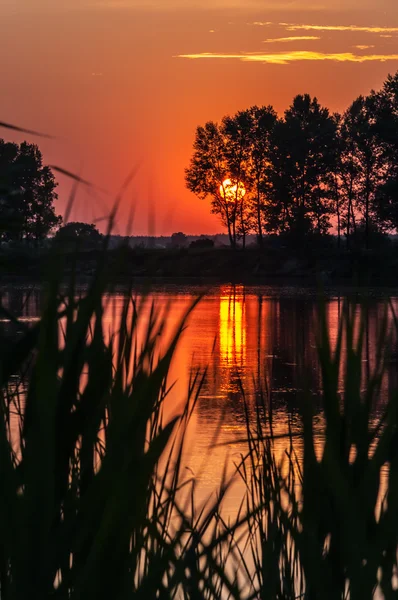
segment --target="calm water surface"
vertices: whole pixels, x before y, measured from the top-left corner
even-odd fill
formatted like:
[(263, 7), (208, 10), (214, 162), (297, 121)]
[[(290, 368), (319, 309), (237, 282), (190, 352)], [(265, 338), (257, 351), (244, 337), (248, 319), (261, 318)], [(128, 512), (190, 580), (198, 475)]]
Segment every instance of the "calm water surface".
[[(173, 364), (169, 382), (177, 381), (168, 401), (168, 411), (177, 412), (186, 399), (189, 379), (199, 369), (208, 368), (207, 377), (199, 397), (188, 433), (184, 460), (187, 472), (195, 474), (200, 480), (201, 494), (205, 496), (214, 491), (219, 483), (225, 462), (231, 467), (245, 450), (244, 438), (246, 434), (245, 417), (241, 385), (244, 389), (249, 404), (253, 409), (263, 393), (269, 393), (273, 412), (274, 429), (278, 433), (287, 433), (289, 421), (293, 429), (299, 427), (301, 375), (304, 363), (308, 371), (316, 422), (322, 423), (320, 396), (320, 375), (316, 349), (317, 297), (314, 291), (294, 288), (225, 286), (210, 287), (169, 285), (154, 287), (151, 296), (159, 310), (168, 310), (168, 325), (172, 329), (199, 294), (203, 297), (188, 319), (188, 325), (182, 337)], [(2, 290), (3, 304), (17, 316), (28, 322), (37, 320), (42, 302), (42, 290), (13, 287)], [(376, 341), (386, 304), (381, 295), (367, 294), (367, 327), (364, 354), (364, 383), (374, 361)], [(336, 340), (339, 316), (343, 305), (344, 293), (332, 292), (328, 298), (326, 307), (332, 343)], [(381, 404), (392, 390), (398, 388), (397, 365), (398, 352), (394, 352), (382, 388)], [(123, 295), (114, 294), (105, 317), (111, 330), (114, 317), (120, 311), (123, 304)], [(238, 482), (228, 498), (227, 509), (234, 512), (243, 494)], [(395, 293), (391, 303), (398, 314), (398, 293)], [(287, 442), (281, 440), (278, 449), (282, 457)], [(11, 325), (4, 320), (1, 327), (11, 331)]]

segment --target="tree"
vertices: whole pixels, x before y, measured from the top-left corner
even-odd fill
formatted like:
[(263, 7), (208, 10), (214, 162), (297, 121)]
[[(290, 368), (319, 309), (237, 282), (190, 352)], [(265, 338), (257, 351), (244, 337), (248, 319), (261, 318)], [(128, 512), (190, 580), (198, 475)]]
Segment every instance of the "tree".
[(211, 239), (204, 237), (198, 238), (200, 239), (195, 240), (190, 243), (190, 248), (196, 248), (205, 249), (214, 248), (214, 241)]
[(62, 223), (61, 217), (55, 215), (54, 202), (57, 198), (56, 189), (57, 185), (52, 172), (50, 168), (43, 165), (42, 154), (36, 145), (24, 142), (20, 145), (6, 142), (0, 138), (0, 239), (6, 241), (28, 239), (41, 240)]
[(328, 186), (330, 190), (330, 197), (332, 201), (332, 211), (337, 219), (337, 228), (338, 246), (340, 249), (341, 241), (341, 236), (344, 219), (341, 187), (342, 188), (341, 174), (342, 156), (344, 147), (341, 134), (342, 118), (341, 114), (335, 113), (333, 116), (336, 126), (336, 138), (333, 153), (332, 166), (328, 178)]
[(296, 97), (290, 107), (285, 113), (284, 119), (278, 121), (274, 129), (274, 137), (272, 155), (272, 203), (269, 209), (268, 231), (295, 231), (300, 237), (308, 232), (315, 230), (322, 234), (326, 233), (330, 226), (330, 216), (334, 210), (331, 202), (330, 173), (334, 166), (337, 129), (336, 120), (332, 117), (327, 109), (320, 106), (316, 98), (312, 99), (309, 95)]
[(59, 229), (56, 235), (56, 240), (66, 244), (80, 245), (85, 246), (94, 247), (98, 246), (102, 239), (102, 236), (94, 224), (90, 224), (81, 222), (69, 222)]
[(347, 245), (350, 243), (351, 229), (356, 230), (356, 224), (355, 209), (359, 192), (359, 182), (361, 167), (360, 161), (356, 146), (356, 123), (355, 114), (351, 107), (343, 115), (339, 123), (339, 135), (338, 139), (339, 157), (337, 165), (337, 183), (339, 198), (339, 217), (342, 213), (342, 227), (344, 227), (346, 233)]
[(248, 196), (248, 172), (250, 156), (252, 123), (249, 111), (241, 111), (232, 117), (228, 116), (224, 117), (221, 127), (221, 131), (224, 141), (226, 167), (228, 175), (228, 179), (222, 183), (221, 190), (221, 195), (228, 200), (230, 210), (233, 244), (235, 247), (237, 238), (243, 239), (243, 247), (245, 247), (246, 235), (250, 232), (251, 228), (250, 215), (247, 202)]
[(176, 232), (178, 233), (173, 233), (171, 237), (171, 243), (172, 247), (177, 248), (182, 248), (187, 246), (187, 237), (185, 234), (181, 232)]
[(225, 156), (225, 147), (223, 138), (218, 124), (213, 122), (207, 122), (204, 127), (198, 127), (196, 131), (194, 145), (194, 152), (190, 162), (190, 166), (185, 171), (186, 182), (187, 188), (200, 198), (204, 200), (209, 197), (211, 200), (212, 212), (219, 215), (223, 223), (227, 226), (229, 238), (232, 245), (231, 219), (228, 202), (227, 203), (220, 193), (220, 189), (227, 175)]
[(193, 156), (186, 172), (187, 187), (201, 198), (211, 198), (213, 212), (219, 215), (228, 232), (231, 245), (235, 247), (237, 239), (242, 239), (244, 247), (247, 233), (256, 232), (261, 245), (264, 232), (294, 234), (297, 242), (309, 233), (326, 234), (333, 224), (332, 218), (336, 217), (339, 244), (342, 230), (346, 233), (348, 244), (353, 231), (363, 230), (365, 243), (368, 247), (371, 234), (398, 228), (398, 72), (394, 77), (390, 76), (380, 92), (372, 92), (366, 97), (359, 97), (342, 116), (332, 113), (308, 94), (296, 96), (282, 119), (278, 118), (272, 107), (254, 107), (224, 118), (220, 125), (211, 121), (196, 131)]
[(389, 75), (380, 92), (372, 94), (376, 116), (375, 129), (380, 145), (384, 169), (384, 180), (380, 182), (375, 196), (374, 209), (380, 223), (382, 223), (386, 229), (398, 229), (398, 72), (393, 76)]
[(225, 117), (221, 125), (210, 121), (203, 127), (197, 128), (194, 144), (194, 151), (189, 167), (186, 171), (186, 186), (201, 199), (211, 198), (212, 212), (219, 215), (222, 222), (227, 228), (231, 246), (235, 247), (239, 233), (244, 237), (247, 233), (245, 202), (245, 188), (244, 184), (245, 172), (244, 168), (247, 156), (247, 124), (244, 115), (239, 114), (235, 117)]
[(372, 94), (366, 97), (360, 96), (349, 108), (349, 112), (351, 127), (350, 131), (355, 163), (356, 175), (356, 209), (361, 216), (364, 227), (366, 248), (369, 246), (370, 230), (378, 226), (382, 226), (382, 222), (378, 218), (376, 199), (378, 190), (384, 179), (385, 173), (383, 153), (378, 133), (377, 120), (376, 97)]
[(247, 112), (248, 119), (250, 124), (249, 131), (249, 164), (246, 173), (246, 178), (249, 183), (250, 199), (250, 207), (255, 230), (257, 234), (259, 245), (262, 246), (263, 242), (263, 222), (266, 217), (266, 211), (271, 195), (271, 173), (272, 169), (271, 158), (271, 153), (274, 130), (277, 122), (277, 115), (272, 106), (264, 107), (253, 106)]

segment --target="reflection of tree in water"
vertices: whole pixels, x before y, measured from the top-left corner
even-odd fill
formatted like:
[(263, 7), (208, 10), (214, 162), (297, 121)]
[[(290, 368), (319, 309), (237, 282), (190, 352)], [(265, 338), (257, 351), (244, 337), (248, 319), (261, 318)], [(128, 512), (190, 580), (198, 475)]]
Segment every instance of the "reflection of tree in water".
[(317, 357), (315, 329), (316, 325), (316, 303), (311, 299), (298, 298), (282, 298), (278, 300), (277, 317), (273, 324), (275, 342), (273, 351), (275, 356), (273, 374), (273, 389), (279, 393), (295, 392), (302, 382), (302, 376), (305, 369), (310, 379), (311, 388), (319, 389), (319, 371)]
[[(298, 296), (271, 298), (258, 294), (245, 295), (244, 288), (231, 287), (223, 289), (220, 298), (220, 340), (215, 346), (209, 370), (209, 376), (203, 390), (203, 395), (198, 405), (198, 413), (203, 421), (214, 421), (215, 415), (223, 414), (224, 421), (230, 424), (244, 422), (244, 409), (242, 399), (242, 386), (253, 409), (255, 403), (260, 404), (269, 395), (274, 416), (286, 420), (289, 416), (295, 423), (300, 412), (303, 395), (303, 381), (308, 389), (316, 413), (321, 414), (321, 373), (318, 360), (317, 335), (319, 320), (319, 302), (315, 296), (302, 297)], [(365, 341), (363, 351), (363, 381), (364, 387), (375, 365), (377, 342), (385, 307), (382, 301), (374, 300), (364, 309), (365, 329)], [(327, 301), (326, 306), (330, 339), (333, 348), (337, 339), (339, 322), (343, 308), (343, 301), (338, 298)], [(381, 398), (387, 398), (389, 391), (397, 387), (397, 352), (390, 365), (381, 390)], [(343, 394), (343, 382), (344, 372), (341, 368), (341, 391)], [(346, 351), (344, 348), (342, 356), (343, 363)]]
[[(208, 376), (197, 409), (202, 419), (214, 421), (215, 415), (224, 414), (225, 421), (231, 424), (244, 422), (241, 386), (253, 408), (272, 390), (271, 399), (274, 413), (289, 414), (295, 418), (300, 411), (301, 397), (297, 391), (301, 386), (305, 373), (316, 411), (320, 407), (319, 396), (321, 385), (321, 376), (317, 357), (316, 338), (319, 305), (316, 297), (296, 295), (275, 297), (266, 296), (263, 292), (246, 293), (244, 286), (223, 286), (208, 316), (208, 332), (201, 330), (201, 339), (212, 343), (214, 334), (213, 324), (218, 332), (209, 366)], [(40, 287), (7, 287), (1, 291), (2, 304), (9, 312), (23, 319), (25, 327), (29, 320), (38, 318), (43, 301), (43, 293)], [(371, 299), (364, 306), (365, 332), (363, 359), (364, 387), (376, 361), (376, 347), (386, 305), (383, 300)], [(394, 339), (395, 350), (389, 362), (387, 374), (382, 384), (382, 397), (387, 398), (390, 391), (398, 387), (398, 349), (396, 335)], [(329, 323), (329, 332), (332, 345), (336, 342), (339, 320), (343, 307), (343, 300), (336, 298), (327, 302), (326, 307)], [(19, 336), (21, 329), (3, 320), (0, 325), (8, 339)], [(398, 315), (398, 300), (393, 300), (392, 304)], [(193, 361), (193, 370), (198, 366), (196, 356)], [(389, 330), (393, 329), (391, 312)], [(201, 304), (197, 310), (199, 324)]]
[(7, 312), (22, 321), (20, 325), (11, 322), (4, 313), (0, 317), (0, 326), (1, 332), (7, 339), (11, 340), (16, 339), (24, 328), (32, 321), (36, 320), (41, 311), (43, 296), (41, 289), (36, 287), (29, 288), (17, 287), (8, 287), (0, 291), (0, 297), (1, 305)]
[(35, 287), (30, 288), (16, 287), (8, 287), (0, 291), (1, 305), (10, 313), (19, 318), (36, 318), (40, 313), (42, 302), (42, 289)]

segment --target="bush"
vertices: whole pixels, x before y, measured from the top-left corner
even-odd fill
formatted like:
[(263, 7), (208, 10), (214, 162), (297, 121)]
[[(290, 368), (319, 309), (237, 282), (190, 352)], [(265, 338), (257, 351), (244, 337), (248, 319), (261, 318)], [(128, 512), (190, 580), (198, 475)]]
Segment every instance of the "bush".
[(56, 243), (60, 244), (62, 243), (65, 248), (73, 251), (77, 248), (82, 249), (93, 249), (99, 247), (104, 236), (102, 236), (94, 224), (90, 224), (81, 222), (70, 222), (59, 229), (54, 239)]
[(209, 248), (214, 248), (214, 241), (210, 239), (206, 238), (200, 238), (200, 239), (192, 241), (190, 244), (190, 248), (200, 248), (204, 249)]
[(173, 248), (182, 248), (187, 246), (188, 241), (187, 237), (184, 233), (180, 232), (176, 233), (173, 233), (171, 237), (171, 244)]

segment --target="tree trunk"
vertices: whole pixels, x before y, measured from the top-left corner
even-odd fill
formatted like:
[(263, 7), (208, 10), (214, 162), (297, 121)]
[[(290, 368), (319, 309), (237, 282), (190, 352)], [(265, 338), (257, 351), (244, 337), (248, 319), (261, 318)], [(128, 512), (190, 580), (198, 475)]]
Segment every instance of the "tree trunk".
[(338, 248), (340, 248), (341, 242), (341, 217), (340, 213), (339, 192), (339, 188), (338, 184), (337, 177), (335, 177), (335, 184), (336, 204), (337, 219), (338, 237)]
[(228, 234), (230, 242), (231, 247), (234, 248), (234, 240), (231, 229), (230, 224), (229, 222), (228, 225)]
[(225, 211), (227, 223), (228, 234), (231, 247), (234, 248), (234, 239), (232, 235), (231, 226), (231, 222), (228, 210), (227, 208)]
[(367, 167), (366, 181), (366, 185), (365, 208), (365, 246), (367, 250), (369, 247), (369, 211), (370, 189), (370, 178), (369, 167)]
[(233, 247), (235, 250), (236, 246), (236, 207), (234, 210), (234, 216), (232, 226), (233, 243)]
[(350, 223), (352, 207), (353, 182), (353, 179), (351, 174), (350, 180), (350, 184), (348, 201), (347, 216), (347, 247), (351, 246), (350, 245)]
[(257, 185), (257, 212), (258, 232), (258, 242), (260, 247), (262, 248), (263, 246), (262, 223), (261, 225), (261, 212), (260, 199), (261, 197), (259, 189), (259, 182)]
[(355, 216), (353, 208), (353, 204), (351, 202), (351, 216), (354, 232), (355, 235), (356, 233), (356, 225)]
[(346, 231), (347, 239), (347, 247), (351, 246), (350, 245), (350, 225), (351, 205), (351, 200), (350, 196), (348, 200), (347, 219), (347, 227)]

